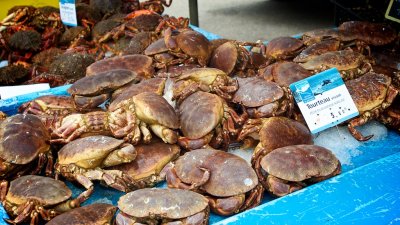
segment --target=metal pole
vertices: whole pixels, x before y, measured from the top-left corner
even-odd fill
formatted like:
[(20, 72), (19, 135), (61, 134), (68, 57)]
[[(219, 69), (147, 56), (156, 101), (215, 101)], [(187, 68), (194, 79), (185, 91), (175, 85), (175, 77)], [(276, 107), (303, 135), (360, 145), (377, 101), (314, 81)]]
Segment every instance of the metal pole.
[(199, 27), (198, 11), (198, 7), (197, 0), (189, 0), (189, 13), (190, 23), (195, 26)]

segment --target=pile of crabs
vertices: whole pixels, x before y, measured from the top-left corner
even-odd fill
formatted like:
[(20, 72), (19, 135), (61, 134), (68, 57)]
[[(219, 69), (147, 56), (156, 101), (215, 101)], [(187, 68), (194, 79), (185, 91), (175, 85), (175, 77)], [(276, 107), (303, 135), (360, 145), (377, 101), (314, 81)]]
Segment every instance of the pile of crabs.
[[(96, 204), (80, 207), (91, 195), (95, 188), (94, 182), (127, 193), (119, 199), (115, 224), (207, 224), (210, 212), (225, 216), (242, 212), (260, 204), (265, 191), (274, 197), (281, 197), (341, 173), (341, 163), (330, 150), (313, 144), (313, 138), (294, 102), (288, 85), (334, 66), (339, 70), (360, 113), (358, 117), (346, 122), (350, 133), (359, 141), (367, 141), (373, 135), (364, 136), (355, 128), (373, 119), (377, 119), (395, 128), (400, 129), (399, 105), (396, 100), (399, 86), (399, 38), (397, 32), (382, 24), (355, 21), (342, 23), (337, 30), (320, 30), (305, 33), (301, 38), (282, 37), (271, 40), (268, 44), (242, 42), (222, 39), (210, 41), (203, 35), (187, 27), (187, 21), (171, 19), (161, 21), (156, 27), (158, 35), (153, 36), (154, 32), (137, 32), (143, 21), (149, 22), (155, 14), (142, 11), (132, 18), (141, 18), (134, 22), (127, 20), (98, 40), (99, 48), (83, 48), (84, 53), (104, 57), (98, 50), (107, 47), (106, 57), (85, 66), (85, 76), (75, 81), (68, 90), (71, 96), (43, 96), (21, 105), (19, 114), (8, 117), (4, 115), (0, 124), (0, 199), (10, 218), (7, 222), (36, 224), (41, 220), (51, 221), (47, 224), (112, 224), (117, 207), (105, 204)], [(226, 151), (233, 143), (240, 143), (244, 148), (255, 147), (250, 162)], [(86, 188), (73, 199), (71, 190), (64, 184), (65, 179)], [(115, 52), (115, 40), (125, 40), (129, 45)], [(165, 180), (169, 188), (150, 188)], [(73, 39), (73, 45), (82, 47), (83, 38)], [(147, 35), (153, 40), (138, 38)]]

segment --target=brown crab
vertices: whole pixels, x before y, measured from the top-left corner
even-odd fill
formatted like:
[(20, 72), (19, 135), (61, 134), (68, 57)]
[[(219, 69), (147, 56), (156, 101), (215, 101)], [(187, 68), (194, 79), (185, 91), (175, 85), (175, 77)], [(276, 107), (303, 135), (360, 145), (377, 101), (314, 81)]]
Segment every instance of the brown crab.
[(255, 172), (245, 160), (233, 154), (217, 150), (209, 149), (200, 149), (188, 152), (184, 155), (178, 158), (174, 164), (170, 164), (166, 170), (167, 174), (167, 183), (170, 188), (177, 188), (197, 191), (204, 194), (209, 200), (210, 207), (212, 211), (220, 215), (231, 215), (259, 205), (262, 198), (263, 190), (262, 186), (258, 183), (257, 176)]
[(183, 72), (176, 80), (173, 89), (173, 99), (180, 103), (187, 97), (193, 93), (200, 90), (206, 92), (214, 93), (223, 98), (229, 100), (231, 99), (233, 94), (238, 88), (237, 81), (229, 77), (226, 73), (221, 70), (213, 68), (196, 68)]
[(348, 80), (356, 78), (366, 73), (372, 69), (371, 65), (366, 60), (365, 56), (358, 52), (350, 50), (342, 50), (340, 51), (328, 52), (321, 55), (317, 56), (306, 62), (301, 64), (305, 69), (313, 71), (317, 73), (327, 69), (335, 67), (339, 70), (341, 75), (344, 80)]
[(210, 144), (213, 148), (221, 147), (225, 149), (227, 148), (230, 142), (230, 135), (236, 135), (237, 131), (235, 128), (235, 124), (241, 124), (244, 119), (239, 117), (234, 110), (230, 108), (222, 98), (214, 94), (198, 91), (188, 97), (179, 105), (179, 109), (182, 137), (179, 137), (178, 144), (186, 149), (197, 149)]
[(295, 82), (306, 78), (312, 75), (312, 73), (301, 66), (297, 64), (292, 62), (283, 61), (281, 62), (277, 62), (264, 68), (259, 70), (259, 76), (262, 76), (265, 80), (274, 82), (280, 86), (287, 87), (291, 84)]
[(239, 88), (234, 95), (232, 101), (233, 102), (244, 106), (246, 111), (251, 118), (255, 118), (268, 117), (282, 115), (291, 116), (293, 105), (293, 97), (291, 93), (287, 87), (281, 87), (277, 84), (273, 82), (267, 81), (258, 77), (252, 77), (250, 78), (237, 78), (239, 84)]
[(31, 175), (26, 175), (18, 178), (10, 182), (10, 186), (8, 189), (8, 182), (1, 182), (1, 198), (3, 206), (9, 215), (15, 219), (5, 221), (10, 223), (17, 224), (29, 221), (33, 225), (37, 225), (40, 218), (47, 221), (51, 219), (57, 215), (77, 207), (89, 197), (82, 193), (76, 198), (71, 200), (72, 192), (63, 182), (46, 177)]
[(149, 78), (151, 79), (142, 80), (141, 82), (137, 83), (131, 83), (124, 86), (116, 90), (112, 93), (112, 97), (111, 101), (115, 104), (118, 102), (114, 102), (117, 99), (121, 100), (125, 99), (124, 97), (118, 98), (120, 95), (127, 96), (131, 96), (145, 92), (152, 92), (157, 94), (161, 96), (163, 94), (166, 82), (166, 79), (162, 78)]
[(118, 206), (121, 211), (116, 218), (116, 225), (137, 224), (163, 224), (168, 225), (179, 224), (208, 225), (209, 213), (208, 200), (203, 196), (197, 193), (185, 190), (173, 189), (150, 189), (146, 188), (131, 192), (121, 197), (118, 202)]
[(328, 39), (324, 40), (320, 41), (322, 42), (318, 42), (306, 47), (302, 52), (293, 59), (293, 62), (300, 63), (308, 61), (317, 56), (323, 54), (327, 52), (336, 51), (338, 51), (340, 47), (340, 41), (336, 39)]
[(370, 120), (378, 118), (383, 111), (391, 105), (394, 99), (398, 95), (398, 90), (393, 87), (391, 83), (391, 78), (385, 75), (372, 72), (370, 72), (356, 79), (348, 81), (345, 83), (348, 90), (358, 110), (360, 115), (353, 119), (351, 119), (348, 125), (349, 132), (351, 133), (354, 138), (360, 141), (365, 141), (370, 139), (373, 135), (369, 135), (365, 137), (358, 131), (354, 128), (357, 126), (360, 126), (366, 123)]
[(123, 142), (123, 140), (119, 140), (111, 137), (98, 135), (78, 139), (64, 145), (58, 153), (58, 160), (55, 166), (56, 174), (56, 180), (61, 175), (69, 180), (77, 182), (86, 188), (86, 196), (90, 196), (94, 190), (92, 180), (102, 180), (109, 186), (118, 189), (121, 184), (115, 181), (114, 177), (120, 173), (120, 171), (103, 169), (109, 167), (133, 161), (136, 157), (137, 153), (135, 148), (131, 145)]
[(139, 55), (131, 55), (119, 56), (100, 60), (92, 64), (86, 68), (86, 76), (89, 76), (104, 72), (108, 70), (123, 69), (130, 70), (138, 74), (139, 77), (145, 78), (149, 78), (153, 76), (154, 70), (152, 66), (152, 59), (144, 55)]
[(268, 192), (275, 196), (280, 197), (301, 189), (310, 184), (316, 183), (334, 176), (341, 173), (341, 166), (340, 162), (330, 150), (316, 145), (292, 145), (273, 150), (273, 151), (267, 154), (259, 154), (253, 163), (253, 166), (260, 182)]
[(115, 70), (110, 70), (90, 76), (87, 76), (75, 82), (68, 90), (68, 91), (72, 96), (74, 100), (75, 104), (78, 109), (90, 109), (95, 108), (104, 102), (110, 97), (112, 92), (117, 89), (132, 82), (137, 83), (139, 79), (137, 73), (130, 70), (122, 69), (113, 69)]
[(165, 173), (163, 169), (168, 163), (175, 160), (179, 156), (180, 150), (179, 146), (175, 145), (168, 144), (158, 141), (153, 141), (152, 143), (148, 144), (139, 145), (135, 146), (137, 153), (137, 157), (132, 162), (111, 167), (107, 168), (111, 170), (121, 171), (122, 175), (120, 176), (116, 176), (115, 179), (120, 179), (119, 183), (126, 183), (122, 185), (120, 191), (127, 192), (148, 187), (152, 187), (158, 183), (165, 180)]
[(88, 135), (88, 133), (109, 133), (118, 138), (123, 138), (136, 145), (141, 139), (145, 143), (150, 141), (152, 136), (149, 130), (149, 128), (166, 143), (174, 144), (177, 140), (177, 134), (173, 129), (179, 129), (179, 120), (177, 114), (169, 103), (161, 96), (155, 93), (149, 92), (145, 92), (138, 94), (133, 92), (129, 95), (122, 95), (113, 101), (106, 112), (102, 111), (92, 112), (84, 114), (73, 114), (64, 118), (59, 128), (53, 132), (61, 139), (53, 141), (66, 143), (71, 141), (82, 135)]
[(268, 60), (267, 65), (275, 61), (284, 60), (293, 58), (301, 52), (304, 47), (304, 43), (300, 40), (292, 37), (279, 37), (273, 39), (269, 41), (265, 49), (265, 55)]
[(238, 140), (241, 141), (247, 137), (251, 137), (260, 141), (254, 150), (253, 154), (253, 158), (260, 154), (267, 154), (275, 149), (282, 147), (291, 145), (304, 144), (313, 144), (313, 138), (310, 132), (306, 126), (298, 122), (285, 117), (271, 117), (264, 119), (251, 119), (247, 120), (242, 129), (238, 137)]
[(46, 174), (48, 175), (52, 174), (53, 159), (50, 147), (50, 134), (39, 118), (33, 115), (27, 115), (17, 114), (3, 120), (0, 124), (0, 178), (4, 178), (6, 179), (20, 176), (26, 173), (36, 174), (39, 173), (47, 161)]
[(183, 64), (197, 63), (202, 66), (206, 66), (207, 65), (211, 55), (211, 44), (205, 36), (198, 32), (192, 30), (186, 29), (179, 31), (177, 35), (173, 35), (172, 29), (168, 28), (164, 34), (165, 36), (147, 47), (144, 53), (149, 56), (153, 56), (156, 62), (156, 68), (164, 68), (170, 65), (178, 64), (185, 63)]
[[(212, 54), (209, 65), (210, 67), (217, 68), (223, 71), (229, 75), (250, 76), (255, 74), (258, 67), (265, 63), (266, 59), (261, 54), (259, 55), (256, 53), (248, 51), (244, 46), (244, 44), (250, 44), (248, 43), (241, 43), (233, 41), (227, 41), (215, 49)], [(259, 56), (260, 60), (256, 60), (257, 56)]]
[(95, 225), (109, 225), (113, 224), (112, 221), (115, 213), (118, 208), (114, 206), (109, 204), (99, 203), (88, 205), (71, 210), (56, 217), (49, 221), (46, 225), (71, 225), (69, 224), (82, 225), (86, 224)]
[(302, 40), (305, 45), (310, 46), (316, 43), (317, 43), (330, 39), (339, 39), (339, 34), (338, 30), (334, 29), (317, 29), (319, 30), (314, 30), (306, 32), (302, 35)]
[(398, 96), (394, 101), (392, 105), (384, 111), (382, 115), (380, 115), (379, 120), (381, 122), (389, 127), (397, 130), (400, 131), (400, 99)]

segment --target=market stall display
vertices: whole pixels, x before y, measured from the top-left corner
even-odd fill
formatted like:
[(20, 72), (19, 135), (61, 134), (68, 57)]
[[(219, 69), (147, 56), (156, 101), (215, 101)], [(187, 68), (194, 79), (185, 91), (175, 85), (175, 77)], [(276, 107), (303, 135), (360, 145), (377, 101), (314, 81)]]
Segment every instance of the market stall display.
[[(21, 179), (30, 179), (28, 173), (52, 176), (54, 171), (57, 179), (75, 181), (86, 188), (66, 211), (84, 204), (102, 201), (115, 205), (122, 192), (129, 192), (119, 200), (116, 221), (120, 224), (134, 221), (147, 224), (180, 223), (207, 224), (210, 216), (211, 223), (222, 219), (216, 215), (230, 215), (250, 210), (272, 198), (264, 189), (276, 196), (286, 195), (327, 179), (349, 170), (337, 156), (335, 146), (330, 149), (313, 145), (313, 139), (295, 103), (288, 84), (334, 66), (339, 70), (360, 113), (359, 117), (346, 122), (350, 134), (360, 141), (367, 141), (371, 136), (364, 137), (356, 128), (372, 119), (378, 119), (398, 129), (397, 101), (399, 72), (395, 69), (374, 73), (373, 66), (386, 65), (387, 61), (378, 56), (399, 53), (398, 33), (386, 25), (363, 22), (350, 22), (342, 24), (339, 29), (307, 32), (301, 38), (285, 37), (277, 38), (268, 43), (248, 43), (224, 40), (212, 42), (210, 36), (189, 27), (187, 19), (161, 16), (164, 1), (150, 1), (136, 5), (130, 1), (120, 5), (110, 5), (97, 11), (102, 13), (105, 20), (90, 20), (87, 15), (79, 20), (82, 26), (77, 35), (61, 47), (50, 64), (62, 69), (39, 68), (32, 56), (56, 47), (56, 38), (48, 34), (46, 28), (14, 30), (24, 17), (23, 26), (38, 26), (24, 12), (37, 8), (21, 7), (8, 19), (12, 24), (2, 29), (5, 39), (2, 56), (8, 58), (11, 67), (23, 65), (34, 78), (45, 76), (64, 79), (73, 84), (50, 90), (51, 95), (22, 101), (23, 96), (1, 103), (8, 116), (0, 125), (4, 132), (0, 134), (4, 141), (14, 138), (33, 139), (36, 149), (31, 149), (28, 157), (20, 148), (10, 153), (16, 160), (5, 158), (3, 178), (12, 183), (15, 175)], [(46, 201), (40, 211), (33, 202), (23, 203), (10, 213), (9, 201), (3, 201), (9, 217), (17, 223), (31, 221), (32, 225), (41, 223), (38, 214), (46, 221), (65, 210), (52, 210)], [(230, 153), (234, 144), (251, 148), (252, 159), (247, 161)], [(46, 26), (71, 31), (56, 18), (48, 21)], [(21, 125), (25, 126), (20, 136), (11, 136), (7, 130)], [(64, 64), (65, 58), (70, 55), (82, 68)], [(32, 118), (39, 124), (22, 123), (14, 118)], [(30, 131), (41, 127), (44, 138), (37, 140), (37, 133)], [(169, 189), (142, 189), (156, 185), (165, 187), (165, 179)], [(397, 152), (399, 148), (395, 147), (381, 154), (386, 155)], [(110, 27), (98, 29), (107, 19)], [(66, 182), (75, 194), (77, 189), (72, 183)], [(30, 165), (22, 170), (13, 164)], [(106, 221), (114, 210), (108, 209)], [(12, 147), (7, 146), (2, 152), (11, 151)], [(19, 114), (12, 116), (20, 104)], [(393, 141), (399, 135), (390, 133)], [(81, 74), (68, 77), (77, 70)], [(77, 55), (91, 60), (76, 59)], [(48, 157), (46, 171), (42, 169)], [(96, 8), (94, 4), (79, 3)], [(67, 69), (69, 76), (61, 74)], [(17, 160), (29, 158), (22, 163)]]

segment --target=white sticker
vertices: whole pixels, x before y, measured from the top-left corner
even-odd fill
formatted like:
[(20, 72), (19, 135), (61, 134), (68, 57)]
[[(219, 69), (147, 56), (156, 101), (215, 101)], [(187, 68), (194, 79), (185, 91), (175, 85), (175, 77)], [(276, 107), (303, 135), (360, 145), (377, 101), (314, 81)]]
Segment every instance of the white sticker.
[(0, 87), (0, 97), (2, 100), (5, 99), (11, 98), (17, 96), (35, 92), (40, 91), (51, 89), (48, 83), (42, 83), (40, 84), (25, 85), (13, 86), (8, 86)]
[(339, 72), (336, 68), (333, 68), (289, 85), (291, 90), (306, 122), (312, 134), (314, 134), (326, 129), (334, 126), (359, 115), (357, 108), (342, 79)]
[(60, 0), (59, 2), (60, 14), (62, 22), (66, 25), (71, 26), (77, 26), (77, 17), (76, 13), (75, 0)]

